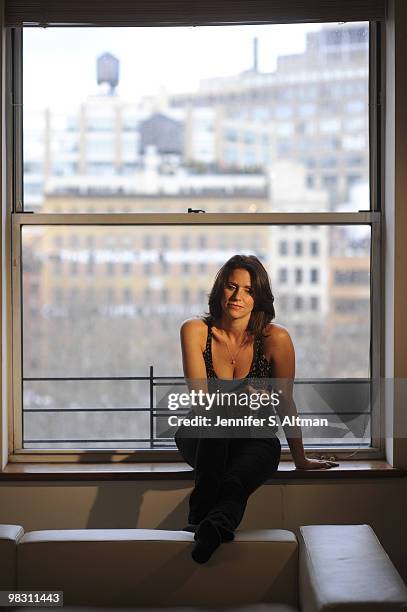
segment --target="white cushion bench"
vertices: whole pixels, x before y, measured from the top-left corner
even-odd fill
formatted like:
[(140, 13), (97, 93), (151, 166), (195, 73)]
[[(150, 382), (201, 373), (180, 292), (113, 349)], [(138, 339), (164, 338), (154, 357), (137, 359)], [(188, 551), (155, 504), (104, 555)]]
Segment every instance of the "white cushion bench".
[(91, 610), (94, 606), (115, 609), (120, 607), (139, 611), (145, 608), (151, 611), (167, 609), (200, 612), (220, 607), (227, 612), (390, 612), (407, 609), (407, 588), (370, 526), (366, 525), (317, 525), (300, 527), (298, 537), (288, 530), (244, 530), (237, 532), (235, 541), (222, 545), (207, 564), (200, 566), (191, 560), (190, 553), (193, 542), (193, 533), (179, 531), (134, 529), (100, 530), (96, 529), (33, 531), (26, 534), (20, 526), (2, 525), (0, 529), (0, 590), (58, 590), (64, 592), (64, 610), (77, 606), (74, 610)]

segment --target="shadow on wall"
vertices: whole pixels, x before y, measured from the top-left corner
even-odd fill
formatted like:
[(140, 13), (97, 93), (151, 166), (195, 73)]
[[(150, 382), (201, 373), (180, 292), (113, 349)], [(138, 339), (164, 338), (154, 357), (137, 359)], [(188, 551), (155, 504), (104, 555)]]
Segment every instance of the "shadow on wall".
[[(96, 529), (101, 528), (139, 528), (181, 530), (187, 522), (188, 508), (188, 500), (192, 481), (188, 482), (170, 481), (163, 482), (157, 481), (146, 488), (147, 480), (133, 480), (111, 482), (98, 485), (96, 497), (87, 519), (86, 528)], [(168, 505), (168, 514), (165, 514), (165, 505)], [(85, 455), (80, 460), (85, 461)]]

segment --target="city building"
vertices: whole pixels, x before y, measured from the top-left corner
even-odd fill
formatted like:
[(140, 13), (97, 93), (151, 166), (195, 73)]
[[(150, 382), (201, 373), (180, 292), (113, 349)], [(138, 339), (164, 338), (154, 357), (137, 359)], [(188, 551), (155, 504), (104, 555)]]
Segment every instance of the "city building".
[[(347, 200), (350, 188), (356, 184), (368, 182), (369, 169), (368, 150), (368, 25), (349, 23), (338, 29), (336, 24), (324, 25), (319, 31), (307, 33), (307, 45), (304, 53), (279, 57), (275, 72), (263, 73), (257, 69), (256, 52), (252, 70), (226, 78), (213, 78), (202, 81), (198, 91), (170, 96), (171, 108), (185, 110), (187, 118), (186, 125), (187, 138), (190, 130), (196, 139), (195, 126), (205, 115), (215, 137), (206, 140), (208, 158), (217, 159), (221, 164), (266, 165), (278, 159), (288, 159), (299, 162), (307, 169), (307, 185), (325, 190), (329, 193), (330, 209), (334, 210), (337, 204)], [(271, 158), (255, 154), (256, 124), (267, 128), (264, 135), (273, 143)], [(241, 151), (241, 138), (251, 144), (244, 156)], [(233, 130), (227, 123), (242, 122), (241, 127)], [(224, 147), (219, 147), (220, 135), (224, 138)]]

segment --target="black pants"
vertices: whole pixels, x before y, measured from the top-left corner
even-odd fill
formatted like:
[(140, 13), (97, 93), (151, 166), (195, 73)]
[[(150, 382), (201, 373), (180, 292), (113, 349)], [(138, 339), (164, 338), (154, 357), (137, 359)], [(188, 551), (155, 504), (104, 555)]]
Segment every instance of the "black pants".
[(282, 445), (277, 437), (265, 438), (193, 438), (179, 437), (175, 435), (175, 440), (178, 448), (185, 461), (195, 469), (195, 486), (190, 496), (188, 522), (197, 524), (205, 518), (210, 519), (220, 531), (223, 541), (233, 540), (235, 530), (242, 520), (249, 496), (278, 469)]

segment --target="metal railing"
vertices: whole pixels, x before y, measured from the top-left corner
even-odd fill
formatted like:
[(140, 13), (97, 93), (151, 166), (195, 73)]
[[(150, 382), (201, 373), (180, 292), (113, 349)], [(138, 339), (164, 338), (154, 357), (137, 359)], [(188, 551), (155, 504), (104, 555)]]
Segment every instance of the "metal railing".
[[(185, 378), (181, 376), (154, 376), (154, 368), (151, 364), (148, 376), (90, 377), (24, 377), (22, 382), (58, 382), (101, 381), (148, 381), (148, 387), (149, 405), (145, 407), (112, 407), (90, 408), (83, 407), (61, 408), (23, 408), (22, 415), (23, 447), (28, 444), (81, 444), (102, 443), (115, 444), (142, 443), (144, 448), (154, 449), (175, 448), (174, 437), (156, 436), (157, 427), (156, 419), (169, 414), (169, 410), (155, 405), (155, 387), (186, 386)], [(24, 415), (31, 413), (78, 413), (81, 412), (91, 413), (96, 412), (118, 412), (149, 413), (149, 435), (145, 437), (111, 438), (104, 437), (87, 439), (71, 438), (39, 438), (31, 439), (25, 437)], [(356, 379), (295, 379), (295, 386), (305, 384), (330, 384), (351, 383), (367, 385), (369, 394), (369, 405), (368, 410), (340, 410), (340, 412), (298, 411), (298, 416), (310, 416), (333, 415), (352, 418), (353, 416), (366, 415), (371, 419), (373, 411), (373, 400), (372, 379), (366, 378)], [(187, 409), (177, 411), (179, 415), (187, 414)], [(323, 443), (328, 447), (329, 443)]]

